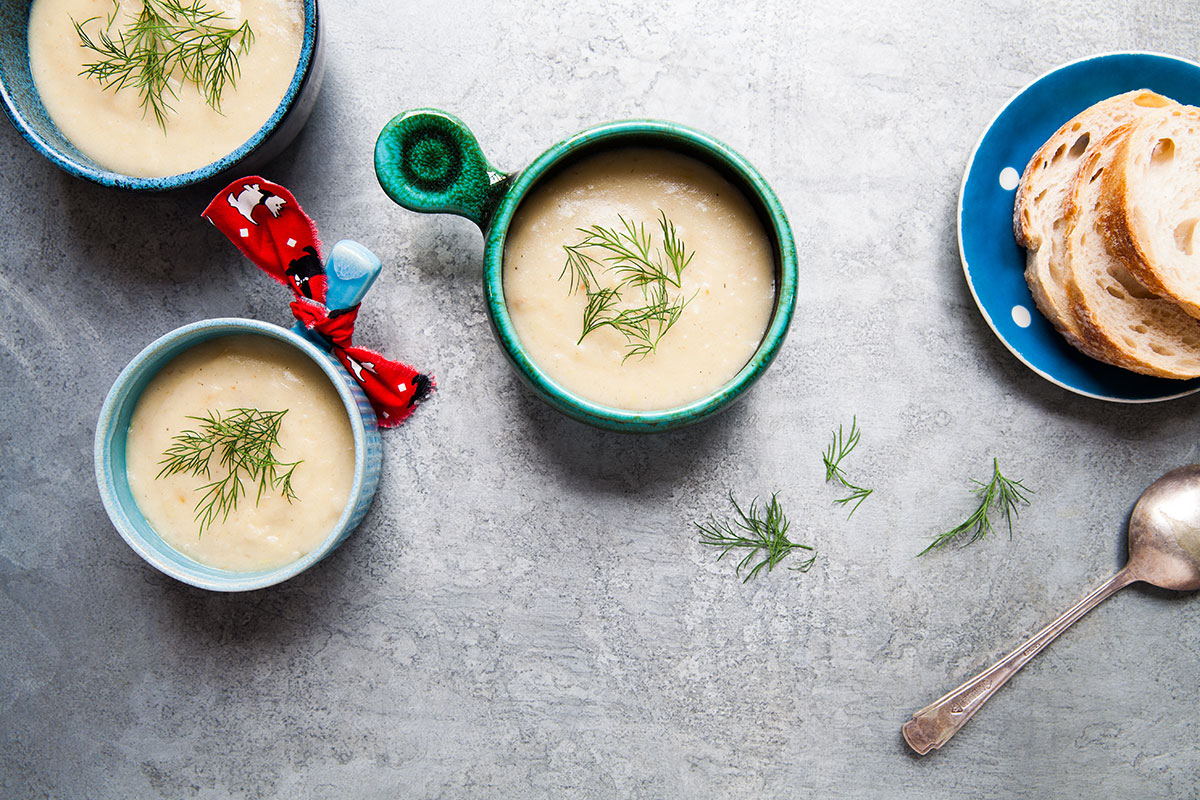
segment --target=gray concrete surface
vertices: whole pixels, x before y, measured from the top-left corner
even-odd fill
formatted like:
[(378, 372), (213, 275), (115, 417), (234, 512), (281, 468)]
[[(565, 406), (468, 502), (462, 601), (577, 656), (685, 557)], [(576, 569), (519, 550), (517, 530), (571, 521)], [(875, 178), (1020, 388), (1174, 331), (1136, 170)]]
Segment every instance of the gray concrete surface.
[[(807, 2), (409, 3), (324, 0), (330, 48), (325, 88), (307, 130), (264, 174), (291, 187), (329, 240), (352, 237), (375, 249), (388, 267), (361, 314), (360, 340), (434, 370), (441, 389), (408, 425), (387, 434), (382, 490), (359, 533), (319, 567), (276, 589), (229, 597), (196, 591), (153, 572), (120, 540), (101, 508), (92, 472), (92, 437), (100, 402), (120, 368), (154, 336), (197, 318), (236, 314), (287, 324), (286, 298), (197, 217), (212, 189), (134, 198), (72, 180), (38, 158), (7, 125), (0, 132), (0, 398), (0, 797), (727, 798), (753, 797), (1200, 798), (1200, 598), (1133, 587), (1094, 611), (1012, 681), (946, 748), (924, 759), (911, 756), (898, 733), (910, 713), (1001, 656), (1124, 563), (1124, 519), (1141, 489), (1166, 469), (1199, 457), (1195, 397), (1153, 406), (1116, 406), (1069, 395), (1026, 369), (998, 343), (977, 312), (960, 273), (953, 218), (964, 163), (982, 129), (1013, 92), (1052, 66), (1090, 53), (1131, 48), (1200, 56), (1194, 4), (1179, 2)], [(804, 284), (792, 333), (775, 366), (741, 405), (709, 423), (670, 435), (639, 439), (594, 431), (558, 416), (520, 386), (494, 344), (482, 307), (479, 233), (463, 219), (416, 216), (393, 205), (375, 183), (371, 160), (376, 133), (395, 112), (429, 104), (466, 119), (496, 165), (516, 169), (559, 139), (597, 122), (639, 115), (681, 121), (728, 140), (772, 181), (795, 225)], [(724, 508), (729, 490), (742, 499), (780, 491), (798, 537), (817, 546), (820, 558), (808, 575), (778, 571), (744, 585), (698, 541), (692, 523)], [(1013, 535), (916, 560), (928, 538), (969, 511), (968, 478), (984, 476), (992, 457), (1037, 491)], [(850, 520), (832, 502), (819, 457), (832, 430), (855, 414), (864, 432), (852, 473), (876, 491)]]

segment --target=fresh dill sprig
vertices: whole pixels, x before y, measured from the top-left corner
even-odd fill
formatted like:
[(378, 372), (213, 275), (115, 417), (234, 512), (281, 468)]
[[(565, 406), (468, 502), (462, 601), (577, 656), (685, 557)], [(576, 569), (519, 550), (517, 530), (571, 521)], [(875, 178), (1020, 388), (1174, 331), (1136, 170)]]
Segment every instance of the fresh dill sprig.
[(852, 504), (848, 518), (874, 490), (861, 487), (849, 482), (841, 465), (842, 460), (852, 452), (858, 444), (861, 434), (854, 416), (852, 420), (852, 425), (848, 434), (844, 434), (841, 424), (823, 455), (823, 461), (826, 471), (826, 482), (837, 482), (850, 493), (846, 496), (836, 499), (835, 503), (844, 506)]
[(235, 408), (223, 415), (218, 411), (209, 411), (205, 417), (188, 416), (200, 423), (199, 430), (186, 430), (174, 437), (159, 463), (162, 467), (156, 478), (181, 473), (211, 479), (210, 462), (215, 454), (223, 476), (199, 487), (197, 491), (202, 493), (196, 504), (195, 518), (199, 523), (199, 536), (219, 517), (223, 522), (246, 494), (244, 479), (257, 484), (256, 506), (267, 489), (277, 490), (289, 503), (296, 498), (291, 482), (296, 468), (301, 462), (284, 463), (277, 460), (274, 453), (282, 420), (287, 411), (262, 411), (251, 408)]
[(999, 510), (1003, 515), (1011, 540), (1013, 519), (1019, 515), (1018, 504), (1030, 504), (1027, 493), (1033, 493), (1019, 481), (1011, 480), (1002, 475), (998, 466), (998, 460), (994, 458), (992, 478), (987, 484), (974, 480), (975, 487), (972, 491), (981, 499), (979, 505), (965, 521), (938, 536), (917, 556), (921, 556), (933, 550), (942, 548), (954, 541), (960, 547), (972, 544), (992, 533), (994, 529), (990, 516), (993, 509)]
[(655, 351), (658, 342), (680, 318), (688, 301), (682, 295), (671, 299), (665, 286), (657, 284), (649, 293), (646, 306), (621, 310), (609, 318), (600, 320), (596, 327), (607, 325), (622, 333), (626, 340), (627, 349), (623, 360), (633, 357), (643, 357)]
[[(688, 252), (672, 221), (660, 210), (659, 226), (663, 242), (660, 250), (656, 250), (644, 223), (638, 224), (618, 214), (621, 228), (608, 228), (598, 225), (577, 229), (585, 236), (577, 245), (564, 245), (566, 261), (559, 278), (569, 277), (569, 294), (584, 292), (586, 300), (582, 331), (577, 343), (597, 329), (610, 326), (626, 339), (625, 361), (631, 357), (643, 358), (656, 350), (658, 343), (680, 318), (690, 299), (671, 289), (682, 289), (682, 272), (690, 263), (694, 254)], [(636, 290), (641, 303), (621, 302)], [(601, 285), (600, 276), (611, 274), (609, 285)]]
[(208, 105), (219, 112), (225, 85), (234, 86), (240, 75), (239, 57), (248, 51), (255, 37), (247, 20), (234, 29), (221, 24), (230, 19), (221, 12), (209, 9), (203, 0), (144, 0), (142, 10), (120, 29), (113, 32), (119, 0), (114, 0), (114, 9), (93, 36), (83, 26), (101, 18), (93, 17), (78, 23), (72, 19), (81, 46), (97, 55), (98, 60), (85, 65), (79, 74), (97, 80), (103, 88), (118, 91), (127, 87), (137, 88), (144, 113), (152, 113), (163, 131), (173, 110), (168, 97), (179, 98), (170, 80), (176, 76), (181, 82), (194, 84), (204, 95)]
[[(810, 551), (813, 555), (789, 569), (806, 573), (816, 561), (815, 549), (811, 546), (791, 541), (788, 536), (789, 523), (774, 493), (765, 508), (765, 514), (760, 512), (757, 497), (752, 502), (747, 512), (742, 510), (730, 492), (729, 499), (738, 517), (731, 522), (710, 518), (709, 524), (694, 523), (699, 530), (701, 544), (722, 548), (718, 561), (735, 549), (748, 551), (735, 569), (735, 574), (740, 576), (743, 569), (749, 570), (742, 583), (754, 578), (765, 566), (768, 572), (795, 550)], [(761, 560), (751, 567), (751, 563), (761, 553)]]

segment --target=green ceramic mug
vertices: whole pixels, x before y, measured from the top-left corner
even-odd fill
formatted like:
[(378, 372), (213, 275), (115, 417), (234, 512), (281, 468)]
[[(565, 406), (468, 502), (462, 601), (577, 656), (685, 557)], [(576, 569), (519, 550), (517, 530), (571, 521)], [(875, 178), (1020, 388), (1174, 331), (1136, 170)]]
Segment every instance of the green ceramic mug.
[[(396, 116), (383, 128), (375, 148), (375, 169), (382, 188), (395, 202), (413, 211), (456, 214), (476, 222), (485, 237), (484, 290), (493, 332), (519, 375), (551, 406), (578, 420), (602, 428), (627, 432), (665, 431), (697, 422), (728, 406), (745, 392), (772, 362), (784, 340), (794, 311), (797, 270), (794, 239), (784, 210), (766, 181), (745, 159), (724, 144), (700, 132), (672, 123), (648, 120), (614, 122), (591, 128), (553, 146), (522, 171), (504, 174), (489, 163), (471, 131), (454, 116), (435, 109), (418, 109)], [(564, 164), (606, 149), (630, 146), (661, 148), (690, 156), (712, 167), (742, 191), (762, 222), (774, 249), (776, 297), (771, 319), (755, 354), (733, 378), (708, 396), (679, 407), (647, 412), (625, 410), (593, 403), (562, 387), (529, 358), (513, 327), (504, 299), (502, 263), (509, 226), (520, 203), (541, 180)]]

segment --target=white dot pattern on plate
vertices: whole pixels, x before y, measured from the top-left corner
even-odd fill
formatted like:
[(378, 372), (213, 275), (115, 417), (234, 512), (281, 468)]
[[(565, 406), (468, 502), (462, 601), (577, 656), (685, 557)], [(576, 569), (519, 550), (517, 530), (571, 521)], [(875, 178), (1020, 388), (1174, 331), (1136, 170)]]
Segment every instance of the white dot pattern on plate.
[(1031, 313), (1027, 308), (1021, 305), (1015, 305), (1011, 311), (1011, 315), (1014, 322), (1021, 328), (1027, 328), (1031, 323)]
[(999, 183), (1004, 190), (1013, 190), (1018, 186), (1020, 179), (1020, 175), (1017, 170), (1011, 167), (1006, 167), (999, 173)]

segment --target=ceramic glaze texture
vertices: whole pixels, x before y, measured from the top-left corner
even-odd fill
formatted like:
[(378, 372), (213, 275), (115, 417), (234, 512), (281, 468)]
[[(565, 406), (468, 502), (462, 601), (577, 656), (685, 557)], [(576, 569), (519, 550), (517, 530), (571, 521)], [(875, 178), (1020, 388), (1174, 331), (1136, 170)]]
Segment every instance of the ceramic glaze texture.
[(395, 118), (386, 126), (378, 139), (375, 156), (376, 170), (383, 188), (400, 205), (418, 211), (458, 213), (483, 227), (487, 225), (504, 190), (504, 176), (488, 163), (475, 138), (461, 121), (445, 113), (430, 110), (413, 112)]

